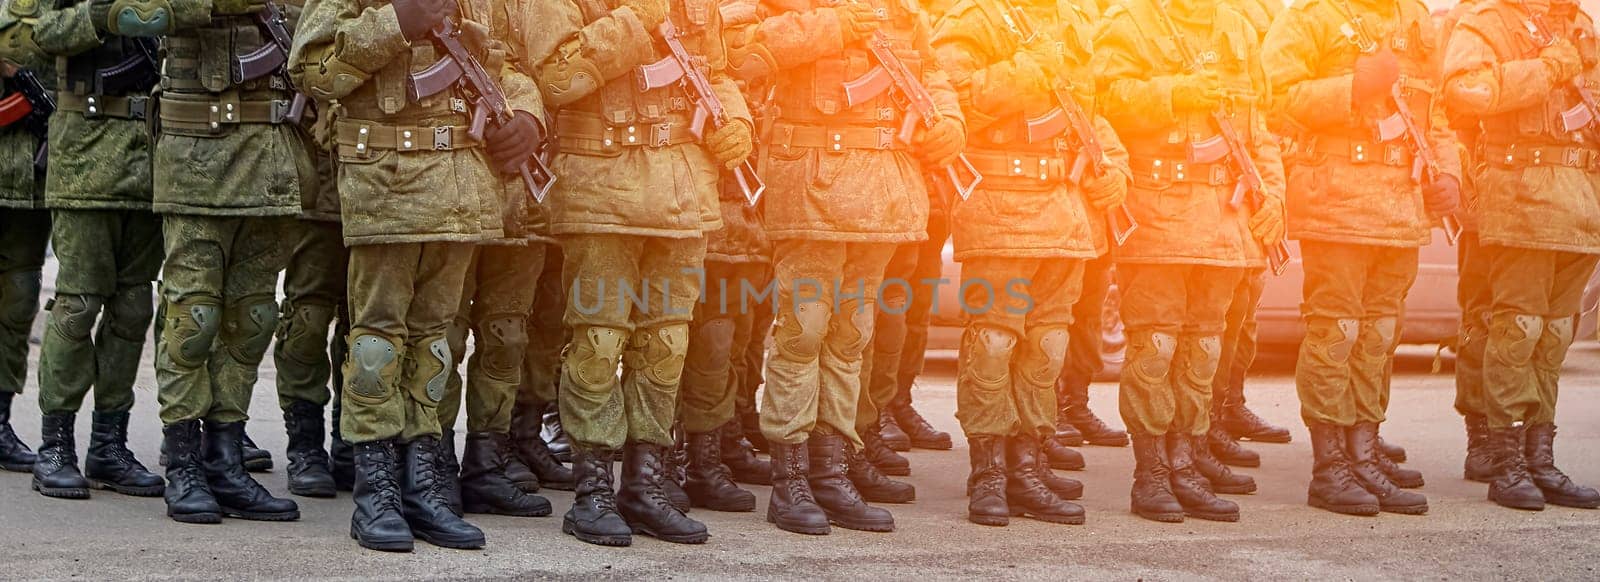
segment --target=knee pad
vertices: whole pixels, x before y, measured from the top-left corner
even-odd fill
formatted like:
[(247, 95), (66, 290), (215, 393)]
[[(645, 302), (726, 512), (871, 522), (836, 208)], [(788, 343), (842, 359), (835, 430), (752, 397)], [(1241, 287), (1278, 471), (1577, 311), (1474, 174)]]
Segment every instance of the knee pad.
[(42, 275), (40, 271), (16, 271), (0, 274), (0, 327), (16, 330), (26, 330), (31, 326), (39, 307), (39, 297), (42, 287)]
[(851, 361), (860, 360), (867, 344), (873, 334), (873, 326), (875, 322), (875, 315), (872, 310), (866, 308), (863, 302), (849, 301), (840, 304), (839, 311), (832, 317), (825, 343), (832, 352), (842, 360)]
[(478, 348), (481, 352), (478, 358), (482, 368), (491, 377), (505, 381), (515, 381), (520, 369), (529, 342), (524, 318), (519, 316), (501, 316), (488, 319), (477, 325)]
[(1505, 314), (1492, 317), (1490, 329), (1490, 342), (1485, 355), (1505, 365), (1514, 366), (1528, 365), (1546, 325), (1542, 317), (1528, 314)]
[(166, 321), (162, 331), (162, 340), (166, 347), (167, 355), (175, 364), (185, 368), (197, 368), (206, 362), (221, 328), (221, 306), (218, 300), (212, 297), (196, 296), (168, 303), (164, 309)]
[(1326, 318), (1308, 318), (1305, 342), (1308, 349), (1325, 364), (1342, 365), (1348, 363), (1360, 330), (1359, 320), (1351, 318), (1330, 319)]
[(1548, 320), (1545, 324), (1542, 336), (1543, 341), (1538, 348), (1538, 354), (1540, 366), (1549, 369), (1559, 369), (1574, 338), (1574, 317), (1570, 316), (1563, 318)]
[(1129, 332), (1129, 341), (1127, 351), (1127, 364), (1131, 373), (1143, 383), (1164, 383), (1168, 378), (1177, 347), (1177, 339), (1175, 335), (1163, 332), (1142, 330), (1137, 332)]
[(828, 306), (822, 303), (809, 302), (796, 305), (793, 310), (780, 313), (774, 325), (775, 348), (778, 356), (797, 362), (807, 362), (816, 360), (820, 354), (828, 319)]
[(312, 364), (327, 358), (327, 341), (329, 330), (336, 315), (336, 309), (333, 305), (310, 304), (291, 305), (286, 301), (279, 317), (278, 340), (283, 354), (295, 361), (304, 364)]
[(1395, 348), (1398, 325), (1397, 318), (1393, 317), (1380, 317), (1366, 323), (1362, 332), (1363, 337), (1362, 341), (1364, 356), (1369, 359), (1387, 359), (1391, 351)]
[(1028, 331), (1026, 340), (1027, 350), (1023, 360), (1021, 373), (1027, 376), (1030, 385), (1054, 389), (1056, 380), (1060, 375), (1066, 359), (1070, 335), (1067, 327), (1047, 327)]
[(399, 376), (400, 368), (399, 345), (391, 338), (370, 334), (363, 334), (354, 337), (350, 344), (345, 374), (350, 391), (354, 395), (368, 399), (380, 401), (388, 398)]
[(110, 332), (118, 337), (129, 341), (142, 342), (154, 315), (154, 308), (151, 284), (140, 284), (120, 290), (111, 297), (105, 309), (108, 320), (105, 325)]
[(49, 327), (66, 339), (74, 341), (84, 341), (90, 338), (97, 318), (102, 308), (104, 300), (100, 297), (88, 295), (59, 295), (51, 301), (50, 310)]
[(1214, 335), (1206, 336), (1192, 336), (1184, 339), (1186, 355), (1184, 362), (1191, 380), (1195, 385), (1210, 389), (1218, 371), (1221, 357), (1221, 337)]
[(978, 326), (968, 329), (964, 336), (966, 347), (966, 353), (960, 367), (969, 376), (985, 388), (998, 388), (1005, 382), (1010, 370), (1011, 359), (1017, 342), (1017, 336), (1009, 331), (991, 327)]
[(732, 352), (735, 328), (733, 319), (726, 317), (719, 317), (700, 322), (692, 328), (692, 335), (686, 362), (687, 367), (702, 375), (719, 375), (725, 373), (732, 368)]
[(272, 335), (277, 325), (278, 308), (271, 296), (247, 296), (224, 310), (221, 334), (230, 357), (243, 364), (259, 364), (270, 344)]
[(609, 388), (616, 375), (627, 334), (623, 329), (605, 327), (580, 327), (575, 329), (569, 353), (565, 354), (563, 367), (577, 386), (589, 392)]
[(411, 367), (407, 383), (413, 399), (424, 404), (435, 405), (444, 399), (448, 386), (448, 371), (453, 367), (453, 358), (447, 337), (435, 336), (428, 338), (424, 338), (416, 345), (408, 346), (407, 352), (410, 356), (407, 360)]
[(674, 386), (680, 381), (688, 348), (688, 325), (683, 322), (657, 327), (641, 329), (635, 332), (630, 341), (626, 363), (632, 371), (642, 374), (656, 386)]

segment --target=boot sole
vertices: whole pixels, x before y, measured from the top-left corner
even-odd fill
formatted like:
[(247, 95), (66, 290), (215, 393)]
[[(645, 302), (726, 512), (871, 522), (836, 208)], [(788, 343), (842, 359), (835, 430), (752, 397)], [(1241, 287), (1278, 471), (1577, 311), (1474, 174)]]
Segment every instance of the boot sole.
[(1083, 525), (1086, 521), (1086, 516), (1072, 516), (1041, 514), (1032, 512), (1024, 509), (1012, 508), (1011, 515), (1015, 517), (1025, 517), (1044, 522), (1050, 523), (1072, 525)]
[(773, 524), (780, 529), (788, 532), (815, 536), (828, 535), (832, 532), (829, 526), (815, 527), (786, 523), (778, 519), (769, 511), (766, 518), (769, 523)]
[(953, 442), (948, 440), (924, 441), (912, 440), (911, 447), (916, 449), (933, 450), (951, 450), (953, 447)]
[(1240, 514), (1236, 513), (1222, 514), (1218, 514), (1184, 511), (1185, 517), (1217, 522), (1238, 522), (1240, 519)]
[(1072, 447), (1080, 447), (1086, 443), (1080, 434), (1074, 438), (1069, 438), (1058, 435), (1054, 435), (1052, 439), (1063, 446)]
[(1259, 468), (1261, 465), (1259, 458), (1252, 460), (1226, 459), (1219, 456), (1216, 457), (1218, 461), (1225, 465), (1233, 467), (1252, 468)]
[(1159, 513), (1155, 512), (1143, 512), (1136, 510), (1132, 510), (1135, 514), (1142, 518), (1153, 521), (1164, 523), (1183, 523), (1185, 519), (1185, 514), (1181, 512), (1174, 513), (1164, 512)]
[(902, 467), (895, 466), (893, 467), (887, 467), (874, 464), (874, 465), (879, 471), (888, 476), (911, 476), (911, 471), (909, 465)]
[(771, 486), (772, 482), (770, 478), (763, 479), (759, 478), (742, 478), (737, 475), (733, 475), (733, 481), (740, 484), (764, 486)]
[(296, 487), (292, 486), (287, 489), (293, 495), (311, 498), (333, 498), (337, 497), (338, 488), (336, 486), (324, 488), (319, 487), (315, 488)]
[(537, 482), (532, 483), (514, 483), (513, 487), (526, 494), (537, 494), (541, 488), (541, 483)]
[(1380, 506), (1381, 512), (1390, 513), (1405, 515), (1423, 515), (1427, 513), (1430, 507), (1425, 504), (1420, 506)]
[(478, 550), (483, 548), (486, 544), (486, 540), (482, 538), (463, 540), (454, 540), (448, 539), (422, 532), (413, 531), (414, 537), (435, 546), (451, 549), (470, 550)]
[(668, 542), (682, 544), (704, 544), (709, 539), (710, 535), (708, 532), (704, 533), (677, 535), (667, 535), (656, 533), (649, 528), (641, 525), (629, 525), (635, 535), (644, 535)]
[(597, 545), (613, 547), (626, 547), (631, 545), (631, 536), (625, 535), (597, 535), (579, 531), (571, 520), (563, 518), (562, 532), (584, 542)]
[(24, 473), (32, 473), (33, 469), (33, 464), (18, 464), (11, 463), (7, 464), (0, 464), (0, 470), (3, 470), (11, 472)]
[(1091, 446), (1114, 447), (1125, 447), (1129, 445), (1129, 440), (1125, 437), (1119, 439), (1107, 438), (1102, 438), (1098, 439), (1086, 437), (1083, 442)]
[(870, 494), (865, 491), (860, 491), (864, 500), (870, 503), (899, 504), (908, 504), (915, 501), (915, 494), (913, 491), (910, 495), (900, 496), (889, 496), (877, 494)]
[(1402, 482), (1390, 477), (1390, 481), (1397, 487), (1403, 489), (1415, 489), (1422, 488), (1425, 484), (1425, 480), (1407, 481)]
[(540, 485), (546, 489), (566, 491), (575, 491), (575, 483), (570, 481), (564, 482), (547, 482), (541, 480)]
[(1053, 489), (1050, 490), (1063, 500), (1068, 501), (1074, 501), (1082, 498), (1083, 491), (1081, 489), (1076, 491), (1065, 491), (1051, 488)]
[(1308, 497), (1308, 505), (1315, 508), (1322, 509), (1339, 514), (1357, 516), (1377, 516), (1381, 511), (1381, 507), (1375, 504), (1337, 505), (1328, 503), (1312, 497)]
[(1219, 494), (1238, 495), (1249, 495), (1254, 494), (1258, 490), (1257, 486), (1253, 484), (1246, 486), (1224, 487), (1213, 484), (1212, 487), (1215, 493)]
[(894, 531), (895, 527), (893, 522), (853, 522), (846, 520), (841, 520), (830, 516), (829, 519), (829, 524), (839, 527), (852, 530), (879, 533), (889, 533)]
[[(1243, 435), (1235, 437), (1236, 439), (1258, 443), (1279, 444), (1286, 444), (1292, 442), (1292, 435), (1283, 436), (1273, 435)], [(1229, 434), (1238, 435), (1230, 430)]]
[(1051, 462), (1049, 464), (1050, 468), (1057, 470), (1070, 471), (1083, 471), (1086, 467), (1086, 463), (1074, 464)]
[(1581, 500), (1568, 497), (1554, 495), (1549, 492), (1543, 492), (1545, 498), (1546, 504), (1570, 508), (1583, 509), (1593, 509), (1600, 508), (1600, 501), (1594, 500)]
[(1464, 472), (1462, 477), (1466, 480), (1481, 483), (1492, 483), (1495, 477), (1494, 473), (1476, 474)]
[(222, 514), (209, 512), (203, 513), (175, 513), (169, 508), (167, 512), (168, 517), (174, 521), (181, 523), (192, 524), (220, 524), (222, 521)]
[(1010, 521), (1008, 516), (974, 515), (969, 513), (968, 520), (973, 523), (980, 525), (998, 527), (1008, 526)]
[(887, 447), (896, 452), (906, 452), (910, 451), (913, 445), (908, 441), (891, 441), (885, 440), (884, 443)]
[(134, 487), (124, 486), (107, 481), (102, 481), (90, 479), (91, 487), (95, 489), (107, 490), (124, 495), (138, 497), (160, 497), (164, 495), (166, 485), (139, 487)]
[(1527, 511), (1541, 511), (1545, 509), (1545, 503), (1526, 503), (1521, 505), (1511, 502), (1504, 502), (1495, 498), (1492, 492), (1486, 496), (1488, 500), (1502, 507)]
[(350, 537), (358, 542), (360, 547), (377, 551), (390, 552), (398, 552), (403, 553), (412, 552), (414, 548), (414, 543), (412, 539), (372, 540), (365, 539), (358, 535), (353, 525), (350, 532)]
[(33, 490), (46, 497), (62, 499), (90, 499), (90, 490), (87, 488), (59, 488), (43, 487), (36, 482), (31, 485)]
[(753, 496), (748, 499), (748, 503), (742, 501), (736, 502), (712, 503), (702, 503), (691, 498), (691, 507), (707, 509), (713, 511), (734, 513), (753, 512), (756, 507), (756, 501)]
[(548, 505), (541, 509), (524, 510), (518, 509), (514, 510), (495, 507), (491, 505), (469, 502), (465, 502), (463, 508), (465, 513), (472, 514), (487, 514), (517, 517), (545, 517), (552, 514), (553, 508)]
[(300, 519), (300, 513), (298, 510), (286, 512), (278, 512), (274, 513), (246, 511), (222, 506), (222, 515), (226, 517), (255, 521), (279, 522), (296, 521)]
[(273, 462), (269, 459), (265, 460), (248, 461), (243, 463), (243, 464), (247, 472), (256, 473), (261, 473), (270, 472), (273, 467)]

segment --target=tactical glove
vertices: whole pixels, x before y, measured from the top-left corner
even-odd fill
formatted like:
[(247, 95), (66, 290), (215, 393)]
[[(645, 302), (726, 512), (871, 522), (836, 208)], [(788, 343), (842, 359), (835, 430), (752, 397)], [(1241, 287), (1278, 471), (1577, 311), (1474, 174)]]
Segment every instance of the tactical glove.
[(1212, 75), (1189, 75), (1179, 79), (1171, 88), (1171, 100), (1173, 112), (1207, 112), (1215, 110), (1221, 105), (1226, 96)]
[(212, 9), (212, 14), (217, 16), (248, 15), (264, 10), (268, 0), (213, 0)]
[(951, 164), (965, 147), (965, 130), (961, 122), (951, 117), (942, 117), (934, 127), (919, 132), (913, 146), (919, 157), (924, 163), (934, 167), (941, 167)]
[(718, 164), (728, 169), (733, 169), (749, 157), (753, 149), (753, 133), (749, 124), (741, 120), (728, 123), (706, 135), (705, 144), (707, 151), (711, 154)]
[(1569, 42), (1563, 40), (1541, 50), (1539, 57), (1551, 70), (1555, 76), (1558, 83), (1568, 81), (1576, 77), (1583, 72), (1584, 66), (1581, 55), (1577, 49)]
[(1264, 197), (1262, 206), (1249, 218), (1248, 226), (1253, 237), (1263, 245), (1273, 245), (1283, 239), (1285, 232), (1285, 222), (1283, 208), (1279, 199)]
[(1111, 208), (1124, 202), (1128, 193), (1128, 183), (1127, 178), (1121, 171), (1109, 170), (1099, 177), (1084, 184), (1084, 193), (1087, 201), (1094, 210), (1101, 210)]
[(1352, 87), (1352, 102), (1359, 105), (1382, 101), (1387, 98), (1400, 77), (1400, 63), (1398, 57), (1389, 49), (1383, 49), (1374, 53), (1361, 55), (1354, 64)]
[(666, 0), (620, 0), (619, 7), (628, 7), (641, 22), (647, 30), (653, 31), (668, 19), (669, 6)]
[(1446, 174), (1441, 174), (1434, 180), (1423, 187), (1424, 206), (1429, 217), (1442, 217), (1454, 212), (1460, 205), (1460, 182), (1456, 177)]
[(872, 7), (860, 2), (850, 1), (842, 5), (835, 7), (834, 10), (839, 22), (843, 44), (847, 45), (859, 40), (866, 38), (879, 28), (879, 22), (876, 14)]
[(485, 131), (484, 137), (489, 154), (495, 165), (501, 172), (510, 174), (518, 171), (520, 165), (533, 155), (544, 140), (543, 126), (529, 112), (517, 110), (509, 123), (494, 124)]
[(454, 15), (458, 9), (454, 0), (393, 0), (391, 4), (395, 12), (403, 37), (409, 42), (418, 42), (426, 39), (429, 33), (440, 25), (446, 18)]

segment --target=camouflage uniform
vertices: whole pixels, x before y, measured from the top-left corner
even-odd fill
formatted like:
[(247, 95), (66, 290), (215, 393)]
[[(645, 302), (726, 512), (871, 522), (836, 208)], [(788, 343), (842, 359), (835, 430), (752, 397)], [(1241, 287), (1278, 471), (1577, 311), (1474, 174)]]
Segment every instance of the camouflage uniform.
[(0, 469), (15, 471), (30, 471), (37, 457), (15, 434), (10, 424), (11, 405), (16, 395), (23, 391), (27, 369), (30, 336), (35, 316), (38, 312), (46, 247), (50, 236), (50, 215), (44, 204), (43, 179), (34, 166), (34, 155), (40, 143), (26, 123), (18, 122), (0, 130)]

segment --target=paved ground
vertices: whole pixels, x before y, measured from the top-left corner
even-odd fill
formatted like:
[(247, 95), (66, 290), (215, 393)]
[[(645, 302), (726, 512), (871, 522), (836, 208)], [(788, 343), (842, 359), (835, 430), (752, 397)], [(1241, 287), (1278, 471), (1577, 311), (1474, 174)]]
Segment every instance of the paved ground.
[[(526, 519), (477, 517), (491, 544), (479, 553), (444, 550), (422, 544), (409, 556), (362, 551), (347, 536), (349, 500), (300, 500), (304, 518), (298, 523), (267, 524), (232, 520), (213, 526), (180, 525), (165, 519), (160, 499), (135, 499), (97, 491), (90, 501), (50, 500), (29, 492), (27, 475), (0, 472), (0, 538), (8, 541), (0, 565), (0, 578), (479, 578), (646, 578), (901, 579), (1006, 578), (1162, 579), (1315, 578), (1375, 579), (1474, 578), (1596, 579), (1600, 512), (1557, 508), (1534, 514), (1503, 510), (1484, 501), (1484, 486), (1460, 480), (1463, 438), (1448, 374), (1432, 374), (1433, 349), (1406, 348), (1400, 360), (1387, 436), (1409, 448), (1414, 467), (1425, 471), (1432, 512), (1427, 516), (1340, 517), (1304, 506), (1310, 456), (1285, 358), (1264, 362), (1248, 393), (1255, 409), (1274, 422), (1296, 427), (1292, 445), (1259, 445), (1266, 468), (1251, 471), (1261, 485), (1260, 494), (1236, 498), (1245, 511), (1241, 523), (1156, 524), (1133, 517), (1126, 508), (1132, 461), (1128, 448), (1085, 448), (1090, 470), (1071, 475), (1086, 482), (1089, 523), (1074, 527), (1019, 520), (1006, 528), (985, 528), (964, 522), (965, 445), (959, 439), (953, 452), (911, 452), (919, 498), (916, 504), (893, 508), (900, 529), (891, 535), (836, 530), (830, 537), (806, 537), (779, 532), (757, 514), (692, 513), (709, 524), (714, 536), (706, 546), (680, 546), (643, 538), (625, 550), (587, 546), (559, 533), (559, 517)], [(1582, 482), (1600, 484), (1600, 388), (1600, 345), (1588, 341), (1574, 348), (1560, 420), (1564, 430), (1558, 447), (1564, 467)], [(918, 393), (920, 408), (941, 428), (955, 433), (953, 376), (947, 362), (936, 366)], [(159, 442), (154, 383), (147, 368), (139, 382), (133, 449), (153, 466)], [(256, 393), (251, 431), (257, 442), (281, 455), (284, 439), (267, 369)], [(31, 397), (17, 403), (17, 430), (36, 443), (39, 417)], [(1116, 418), (1115, 385), (1096, 384), (1092, 404), (1101, 415)], [(283, 473), (260, 476), (266, 486), (285, 495)], [(551, 492), (558, 517), (571, 503), (570, 493)], [(80, 418), (80, 447), (86, 444), (88, 418)], [(766, 488), (755, 488), (764, 508)]]

